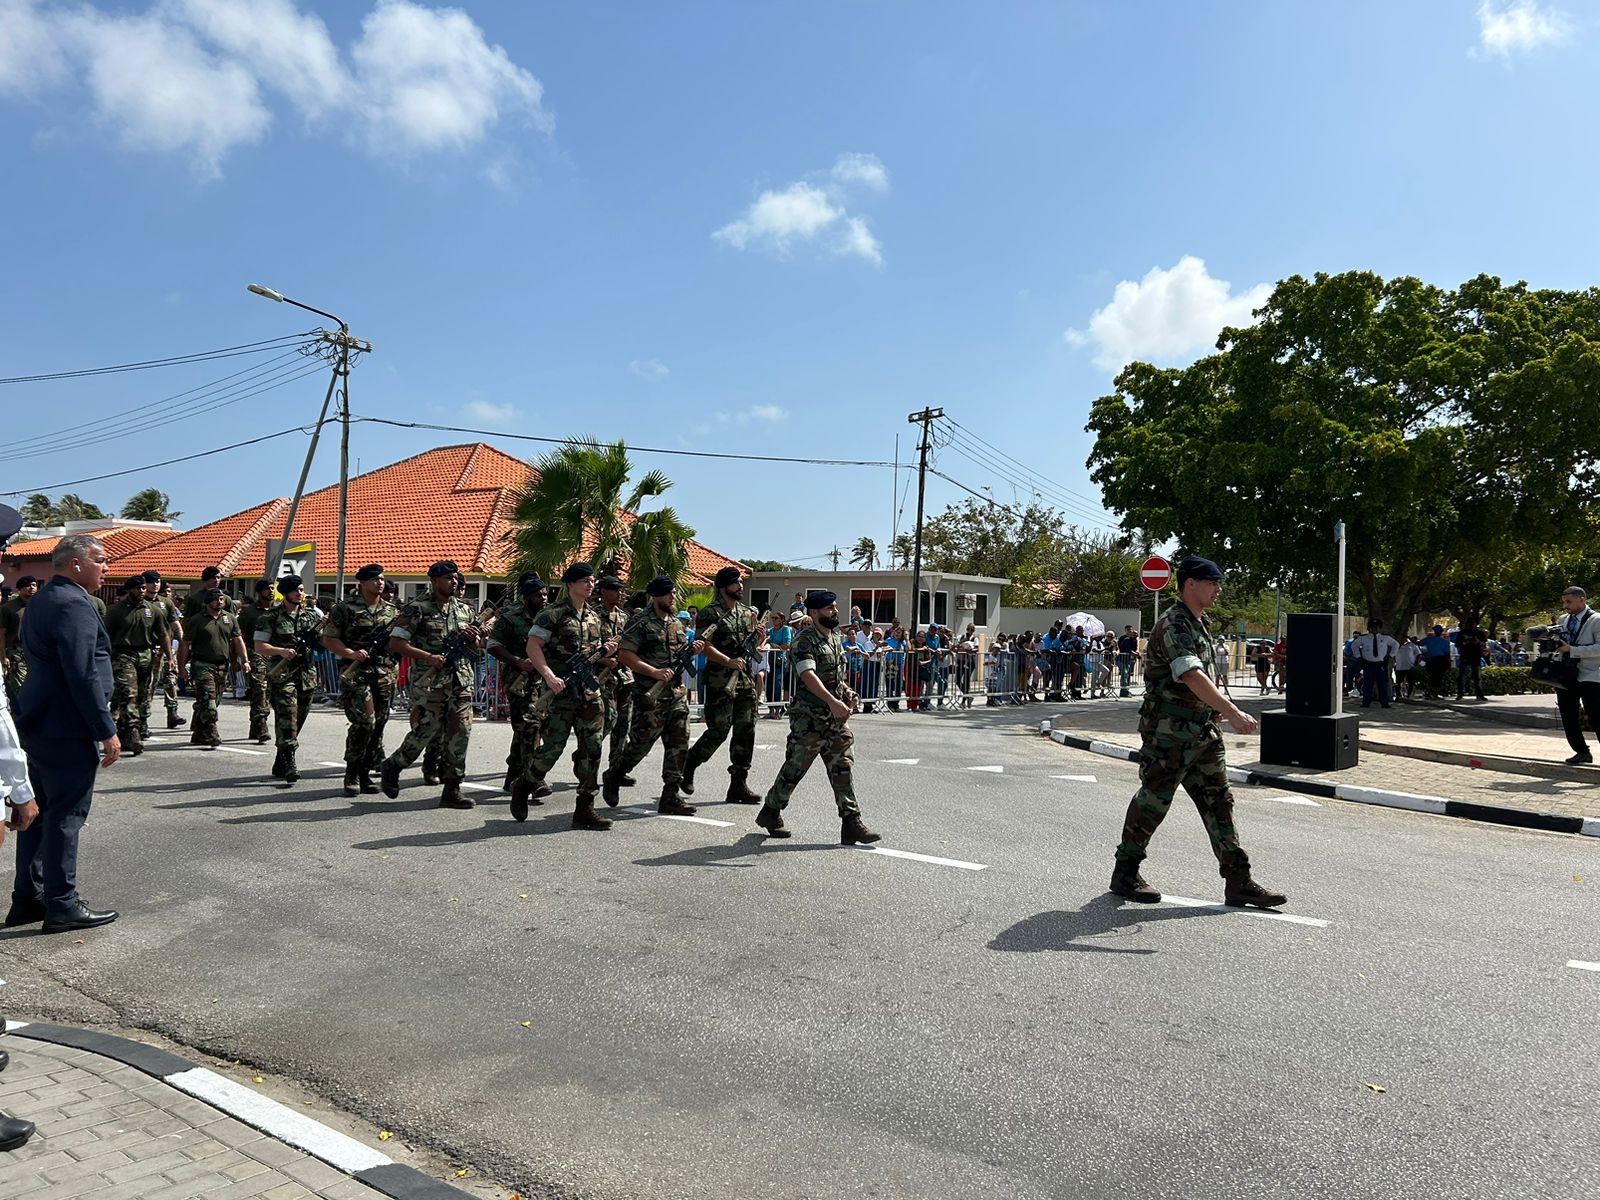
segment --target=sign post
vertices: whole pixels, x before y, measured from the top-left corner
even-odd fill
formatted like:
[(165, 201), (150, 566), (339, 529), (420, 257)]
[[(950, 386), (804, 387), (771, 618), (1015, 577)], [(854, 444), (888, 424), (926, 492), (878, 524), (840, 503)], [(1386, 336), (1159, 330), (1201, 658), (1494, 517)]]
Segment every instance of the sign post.
[(285, 545), (281, 539), (268, 539), (266, 550), (269, 564), (276, 556), (279, 563), (277, 578), (292, 574), (300, 576), (304, 583), (309, 603), (314, 600), (316, 593), (315, 562), (316, 542), (295, 542)]
[(1172, 579), (1172, 565), (1163, 557), (1152, 555), (1145, 560), (1139, 570), (1140, 581), (1143, 586), (1154, 593), (1154, 611), (1153, 622), (1159, 620), (1159, 600), (1160, 594)]

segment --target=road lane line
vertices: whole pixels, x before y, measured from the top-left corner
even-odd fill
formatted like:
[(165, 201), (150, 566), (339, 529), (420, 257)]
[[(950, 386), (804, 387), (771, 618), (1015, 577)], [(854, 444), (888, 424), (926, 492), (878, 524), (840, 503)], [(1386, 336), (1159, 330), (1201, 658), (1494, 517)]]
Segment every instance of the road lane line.
[(964, 769), (970, 771), (974, 771), (994, 773), (1004, 773), (1004, 765), (983, 765), (981, 766), (970, 766)]
[(944, 858), (897, 850), (878, 846), (860, 846), (856, 848), (863, 852), (913, 861), (974, 871), (986, 870), (986, 864)]
[(734, 826), (733, 822), (701, 817), (693, 815), (653, 813), (644, 815), (664, 819), (688, 822), (717, 827), (730, 828)]
[(1201, 899), (1182, 897), (1163, 893), (1162, 902), (1184, 907), (1193, 907), (1213, 909), (1223, 912), (1275, 920), (1321, 928), (1328, 927), (1329, 921), (1249, 907), (1234, 907)]
[(1301, 806), (1322, 807), (1317, 801), (1308, 797), (1293, 795), (1266, 796), (1261, 798), (1268, 801)]
[(1089, 775), (1065, 774), (1063, 775), (1052, 775), (1051, 778), (1055, 779), (1080, 782), (1095, 783), (1098, 781), (1096, 776)]
[(250, 755), (263, 756), (268, 752), (261, 750), (221, 745), (216, 748), (222, 751)]
[(878, 760), (882, 763), (900, 765), (917, 765), (921, 760), (917, 758), (902, 758), (900, 759)]
[(1570, 968), (1591, 971), (1600, 972), (1600, 962), (1588, 962), (1580, 960), (1569, 960), (1566, 965)]

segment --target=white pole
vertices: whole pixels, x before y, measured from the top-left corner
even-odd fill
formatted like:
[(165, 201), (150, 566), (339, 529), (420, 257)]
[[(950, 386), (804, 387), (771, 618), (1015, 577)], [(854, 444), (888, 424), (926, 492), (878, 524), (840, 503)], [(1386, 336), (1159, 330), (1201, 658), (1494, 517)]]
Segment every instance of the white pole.
[(1337, 616), (1334, 639), (1334, 658), (1336, 678), (1336, 694), (1335, 715), (1342, 715), (1345, 689), (1343, 675), (1343, 652), (1346, 597), (1346, 543), (1344, 522), (1338, 521), (1335, 527), (1335, 535), (1338, 545), (1338, 593)]

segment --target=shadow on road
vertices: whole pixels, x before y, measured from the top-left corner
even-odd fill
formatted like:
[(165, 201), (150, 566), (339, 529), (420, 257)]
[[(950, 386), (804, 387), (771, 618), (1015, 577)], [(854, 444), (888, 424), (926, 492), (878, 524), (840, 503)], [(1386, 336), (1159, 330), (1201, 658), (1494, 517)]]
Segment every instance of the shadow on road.
[(1217, 915), (1209, 910), (1193, 908), (1153, 908), (1106, 893), (1091, 899), (1078, 911), (1047, 911), (1027, 917), (997, 935), (989, 944), (991, 950), (1021, 952), (1062, 951), (1146, 955), (1157, 953), (1153, 948), (1121, 947), (1089, 943), (1085, 939), (1136, 931), (1151, 922)]
[(423, 848), (453, 845), (464, 845), (504, 837), (543, 836), (566, 833), (578, 837), (594, 835), (571, 828), (571, 810), (565, 809), (539, 814), (520, 824), (509, 818), (493, 820), (474, 826), (457, 829), (403, 835), (352, 844), (352, 850), (382, 850), (404, 848)]
[(683, 866), (711, 866), (750, 867), (756, 864), (739, 860), (766, 854), (788, 853), (840, 849), (837, 844), (827, 843), (795, 844), (791, 842), (775, 842), (764, 834), (748, 833), (732, 844), (712, 844), (690, 847), (657, 857), (634, 860), (634, 865), (650, 867)]

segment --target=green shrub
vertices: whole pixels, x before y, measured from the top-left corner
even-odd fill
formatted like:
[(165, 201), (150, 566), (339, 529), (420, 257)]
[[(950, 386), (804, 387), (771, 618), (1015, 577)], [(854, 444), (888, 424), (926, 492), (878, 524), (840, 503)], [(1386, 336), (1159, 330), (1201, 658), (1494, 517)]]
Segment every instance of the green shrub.
[[(1482, 692), (1487, 696), (1528, 694), (1535, 693), (1553, 693), (1557, 690), (1550, 685), (1532, 678), (1530, 666), (1485, 666), (1481, 672)], [(1445, 671), (1440, 692), (1454, 696), (1457, 684), (1457, 672), (1453, 668)]]

